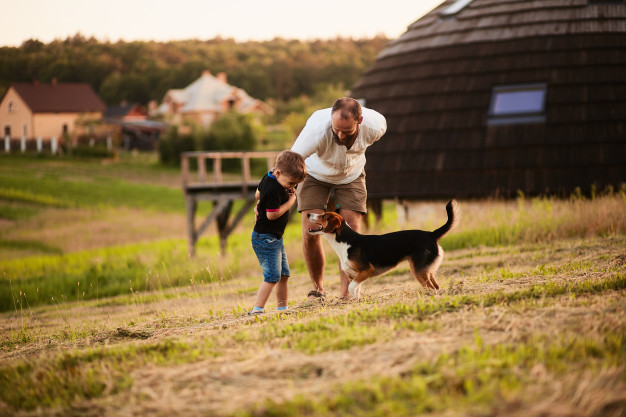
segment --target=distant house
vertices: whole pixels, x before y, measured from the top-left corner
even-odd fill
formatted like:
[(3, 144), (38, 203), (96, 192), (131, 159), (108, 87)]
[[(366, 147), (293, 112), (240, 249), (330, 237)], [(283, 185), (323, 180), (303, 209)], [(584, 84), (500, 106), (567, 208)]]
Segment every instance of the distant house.
[(273, 114), (273, 109), (263, 101), (252, 98), (242, 89), (227, 84), (227, 77), (225, 73), (218, 73), (216, 77), (211, 75), (210, 71), (205, 70), (201, 77), (183, 89), (171, 89), (165, 95), (159, 110), (170, 123), (179, 125), (186, 121), (192, 122), (204, 127), (207, 127), (227, 111), (233, 109), (241, 113), (266, 114)]
[(78, 122), (84, 122), (101, 119), (106, 109), (105, 105), (88, 84), (84, 83), (58, 83), (54, 78), (51, 84), (32, 83), (12, 83), (0, 101), (0, 124), (2, 137), (19, 138), (24, 137), (29, 139), (39, 137), (46, 141), (53, 137), (60, 138), (75, 131)]
[(167, 124), (157, 121), (151, 120), (147, 120), (147, 112), (145, 108), (137, 103), (131, 105), (124, 102), (118, 106), (114, 106), (108, 107), (104, 115), (104, 121), (110, 128), (115, 136), (121, 139), (120, 145), (125, 149), (129, 150), (133, 149), (144, 150), (154, 150), (159, 137), (161, 133), (167, 130)]
[(126, 122), (135, 121), (146, 120), (147, 116), (147, 113), (144, 107), (137, 103), (133, 104), (122, 103), (118, 106), (111, 106), (107, 108), (104, 117), (105, 121), (110, 122)]

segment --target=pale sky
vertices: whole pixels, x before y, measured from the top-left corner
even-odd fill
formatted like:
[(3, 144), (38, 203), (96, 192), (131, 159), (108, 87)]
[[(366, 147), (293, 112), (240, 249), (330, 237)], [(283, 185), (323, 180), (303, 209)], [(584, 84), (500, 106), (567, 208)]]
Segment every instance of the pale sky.
[(393, 39), (404, 33), (409, 25), (445, 0), (369, 0), (355, 1), (333, 0), (168, 0), (0, 0), (0, 46), (19, 46), (23, 41), (33, 38), (47, 43), (55, 39), (64, 39), (79, 32), (87, 37), (93, 36), (101, 41), (136, 40), (149, 40), (162, 41), (188, 39), (209, 39), (219, 36), (239, 41), (254, 40), (268, 40), (277, 37), (306, 40), (334, 38), (338, 36), (360, 38), (383, 34)]

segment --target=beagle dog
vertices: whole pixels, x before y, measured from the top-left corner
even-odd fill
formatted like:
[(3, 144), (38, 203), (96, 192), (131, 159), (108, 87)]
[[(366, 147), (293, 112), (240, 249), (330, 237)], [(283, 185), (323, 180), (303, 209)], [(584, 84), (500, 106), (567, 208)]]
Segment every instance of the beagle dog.
[(396, 267), (402, 261), (407, 260), (409, 264), (411, 273), (425, 288), (440, 289), (435, 279), (435, 275), (443, 259), (443, 251), (437, 242), (452, 229), (458, 222), (460, 214), (457, 202), (453, 199), (445, 205), (448, 218), (446, 223), (435, 231), (409, 230), (400, 231), (379, 235), (362, 235), (351, 229), (341, 216), (334, 212), (328, 212), (321, 214), (308, 213), (307, 217), (310, 222), (318, 226), (307, 231), (312, 234), (323, 234), (331, 246), (336, 252), (339, 258), (342, 270), (350, 277), (349, 292), (352, 297), (359, 298), (360, 284), (369, 277), (381, 275)]

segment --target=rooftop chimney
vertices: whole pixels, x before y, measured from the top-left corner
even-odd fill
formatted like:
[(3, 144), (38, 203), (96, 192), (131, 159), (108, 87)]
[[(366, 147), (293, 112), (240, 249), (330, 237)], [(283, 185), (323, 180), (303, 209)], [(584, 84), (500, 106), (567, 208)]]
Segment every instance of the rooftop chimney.
[(202, 72), (202, 76), (210, 76), (211, 74), (210, 70), (205, 70)]
[(227, 84), (227, 74), (224, 72), (219, 72), (217, 75), (217, 79), (222, 82), (226, 84)]

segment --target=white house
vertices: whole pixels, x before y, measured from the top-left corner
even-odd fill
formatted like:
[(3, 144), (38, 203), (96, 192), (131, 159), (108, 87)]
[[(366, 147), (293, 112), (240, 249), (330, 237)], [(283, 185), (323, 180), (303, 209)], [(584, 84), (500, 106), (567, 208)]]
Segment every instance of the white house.
[(209, 70), (204, 70), (201, 77), (183, 89), (171, 89), (165, 94), (160, 107), (160, 111), (170, 123), (179, 125), (186, 121), (193, 122), (206, 128), (224, 113), (232, 109), (242, 113), (269, 114), (273, 113), (273, 109), (263, 101), (252, 98), (244, 90), (227, 84), (227, 75), (222, 72), (213, 77)]

